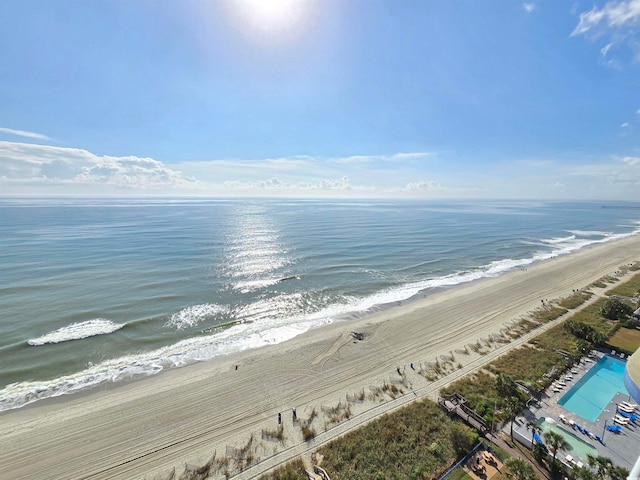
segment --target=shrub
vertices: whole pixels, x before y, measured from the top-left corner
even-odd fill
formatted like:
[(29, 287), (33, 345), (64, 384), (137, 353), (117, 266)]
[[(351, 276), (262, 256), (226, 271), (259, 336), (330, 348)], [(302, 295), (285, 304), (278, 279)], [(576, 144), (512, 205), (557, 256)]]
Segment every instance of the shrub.
[(608, 319), (613, 320), (619, 320), (624, 319), (633, 314), (633, 308), (629, 305), (619, 300), (609, 298), (605, 303), (600, 312), (602, 316)]

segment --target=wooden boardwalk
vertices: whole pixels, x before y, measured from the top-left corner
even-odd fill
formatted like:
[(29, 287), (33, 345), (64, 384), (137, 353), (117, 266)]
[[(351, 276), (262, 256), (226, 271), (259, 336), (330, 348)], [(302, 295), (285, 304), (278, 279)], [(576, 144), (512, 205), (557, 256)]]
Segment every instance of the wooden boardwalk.
[(466, 399), (461, 395), (456, 393), (456, 394), (444, 397), (439, 397), (438, 400), (439, 405), (446, 410), (449, 415), (457, 415), (467, 423), (484, 435), (486, 435), (490, 430), (483, 418), (470, 408), (466, 403)]

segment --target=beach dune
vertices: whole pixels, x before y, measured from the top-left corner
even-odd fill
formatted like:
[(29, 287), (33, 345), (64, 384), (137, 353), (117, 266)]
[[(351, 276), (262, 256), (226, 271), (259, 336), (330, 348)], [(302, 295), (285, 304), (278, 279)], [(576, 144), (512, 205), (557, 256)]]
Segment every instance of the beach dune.
[[(552, 259), (499, 276), (436, 292), (406, 304), (385, 309), (360, 319), (335, 323), (306, 333), (287, 342), (223, 357), (103, 390), (43, 401), (21, 409), (0, 414), (0, 478), (22, 479), (61, 478), (153, 478), (176, 468), (180, 472), (185, 463), (201, 464), (230, 445), (241, 445), (254, 433), (277, 425), (277, 414), (281, 412), (284, 423), (291, 424), (291, 409), (296, 406), (299, 417), (306, 416), (312, 408), (334, 404), (349, 394), (377, 385), (393, 377), (401, 367), (417, 392), (430, 382), (408, 367), (412, 362), (416, 366), (476, 342), (541, 306), (541, 300), (564, 297), (640, 258), (640, 235), (581, 250), (573, 254)], [(351, 332), (363, 333), (361, 340), (352, 337)]]

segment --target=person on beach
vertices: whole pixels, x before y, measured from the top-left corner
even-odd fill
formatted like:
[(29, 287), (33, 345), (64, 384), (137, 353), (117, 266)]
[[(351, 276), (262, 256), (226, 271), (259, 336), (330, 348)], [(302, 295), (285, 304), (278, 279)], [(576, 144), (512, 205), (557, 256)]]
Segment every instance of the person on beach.
[(293, 421), (295, 422), (297, 419), (297, 414), (295, 406), (294, 408), (293, 406), (292, 411)]
[(282, 420), (281, 415), (281, 413), (279, 412), (277, 417), (278, 421), (278, 425), (280, 425)]

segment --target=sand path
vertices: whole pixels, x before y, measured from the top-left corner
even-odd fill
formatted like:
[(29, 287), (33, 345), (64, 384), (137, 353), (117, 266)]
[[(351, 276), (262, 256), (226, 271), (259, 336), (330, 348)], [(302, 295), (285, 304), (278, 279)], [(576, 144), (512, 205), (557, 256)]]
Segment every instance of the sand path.
[[(359, 320), (328, 325), (283, 343), (165, 372), (154, 377), (105, 390), (48, 401), (0, 415), (0, 478), (22, 479), (59, 478), (153, 478), (177, 467), (179, 473), (185, 462), (203, 465), (215, 451), (220, 456), (227, 446), (241, 447), (252, 433), (276, 426), (276, 414), (281, 411), (289, 433), (291, 429), (291, 407), (297, 407), (299, 418), (307, 418), (313, 407), (335, 404), (349, 394), (398, 378), (396, 367), (403, 368), (417, 395), (408, 394), (376, 406), (363, 406), (353, 419), (319, 434), (313, 443), (321, 443), (417, 396), (432, 396), (440, 387), (526, 339), (521, 339), (474, 360), (459, 358), (464, 367), (448, 377), (430, 383), (407, 366), (413, 361), (416, 366), (476, 342), (540, 306), (540, 299), (562, 297), (616, 271), (618, 267), (640, 259), (640, 237), (631, 237), (551, 260), (495, 278), (459, 286), (398, 307), (388, 309)], [(268, 442), (266, 447), (281, 452), (262, 463), (263, 469), (311, 447), (290, 441), (285, 448)], [(347, 334), (353, 331), (366, 333), (364, 341), (356, 341)], [(253, 478), (259, 471), (254, 468), (237, 478)]]

